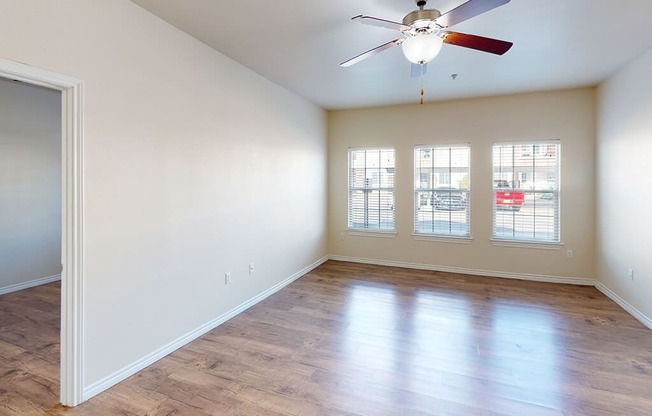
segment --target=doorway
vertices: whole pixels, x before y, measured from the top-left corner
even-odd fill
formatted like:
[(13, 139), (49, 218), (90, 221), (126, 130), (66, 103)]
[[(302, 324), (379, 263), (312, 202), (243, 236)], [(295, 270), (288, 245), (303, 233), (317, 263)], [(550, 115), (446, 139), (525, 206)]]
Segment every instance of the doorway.
[(59, 91), (61, 95), (61, 259), (62, 266), (61, 279), (60, 383), (60, 400), (63, 405), (74, 406), (84, 401), (83, 376), (83, 206), (83, 82), (60, 74), (0, 58), (0, 78), (11, 80)]
[(28, 413), (39, 407), (47, 408), (58, 403), (60, 355), (61, 263), (61, 169), (61, 95), (59, 91), (0, 78), (0, 327), (0, 388), (3, 392), (3, 406), (18, 412)]

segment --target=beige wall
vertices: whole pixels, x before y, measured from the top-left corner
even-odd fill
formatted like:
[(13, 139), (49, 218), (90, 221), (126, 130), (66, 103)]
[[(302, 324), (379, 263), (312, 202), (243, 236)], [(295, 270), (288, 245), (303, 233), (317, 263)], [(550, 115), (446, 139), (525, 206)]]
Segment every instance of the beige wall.
[[(650, 158), (652, 151), (652, 54), (651, 50), (621, 70), (600, 86), (598, 94), (597, 187), (597, 276), (599, 281), (623, 300), (647, 317), (648, 325), (652, 324), (652, 224), (649, 204), (652, 204), (652, 179)], [(631, 267), (634, 272), (634, 280), (629, 280), (628, 271)]]
[[(256, 296), (326, 256), (326, 112), (279, 87), (126, 0), (3, 0), (0, 9), (0, 56), (83, 80), (85, 97), (84, 124), (84, 385), (96, 386), (154, 352)], [(224, 285), (224, 272), (232, 271), (233, 285)], [(248, 262), (256, 262), (255, 275), (248, 276)]]
[(16, 290), (33, 285), (48, 278), (55, 279), (60, 274), (61, 254), (61, 97), (60, 92), (0, 79), (0, 293)]
[[(595, 96), (593, 88), (574, 90), (434, 103), (423, 106), (411, 105), (359, 110), (336, 111), (329, 113), (329, 249), (331, 255), (405, 263), (436, 268), (502, 275), (527, 274), (531, 277), (594, 278), (594, 188)], [(546, 250), (517, 247), (500, 247), (492, 244), (492, 168), (491, 145), (495, 141), (544, 140), (558, 138), (561, 142), (561, 238), (564, 245), (557, 250)], [(448, 242), (415, 241), (413, 237), (413, 149), (416, 144), (456, 144), (466, 142), (471, 143), (471, 165), (472, 203), (471, 214), (472, 244), (459, 244)], [(345, 232), (347, 226), (347, 148), (366, 146), (393, 146), (396, 150), (396, 238), (390, 239), (350, 235)], [(566, 259), (566, 249), (575, 251), (575, 259)]]

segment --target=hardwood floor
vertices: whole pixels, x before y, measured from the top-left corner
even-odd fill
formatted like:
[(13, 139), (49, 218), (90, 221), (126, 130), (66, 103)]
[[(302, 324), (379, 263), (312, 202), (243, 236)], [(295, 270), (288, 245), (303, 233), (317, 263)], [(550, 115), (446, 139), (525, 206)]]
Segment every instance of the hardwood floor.
[[(592, 287), (581, 287), (480, 277), (329, 261), (273, 296), (123, 382), (72, 410), (56, 406), (58, 367), (53, 370), (53, 361), (58, 361), (58, 310), (45, 300), (59, 289), (54, 284), (28, 292), (0, 297), (2, 332), (0, 339), (0, 414), (98, 415), (255, 415), (348, 416), (406, 415), (577, 416), (652, 415), (652, 332)], [(44, 329), (48, 315), (53, 328)]]
[(60, 281), (0, 296), (0, 415), (40, 415), (59, 401), (59, 382), (60, 360), (59, 356), (60, 318)]

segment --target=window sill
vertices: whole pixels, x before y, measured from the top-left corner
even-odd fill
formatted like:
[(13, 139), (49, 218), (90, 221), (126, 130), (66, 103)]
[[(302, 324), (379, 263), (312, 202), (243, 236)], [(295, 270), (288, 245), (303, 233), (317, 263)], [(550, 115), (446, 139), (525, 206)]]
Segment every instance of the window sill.
[(447, 243), (462, 244), (471, 244), (474, 238), (465, 236), (461, 237), (451, 236), (445, 236), (422, 234), (417, 234), (413, 234), (413, 239), (417, 241), (426, 241)]
[(347, 235), (356, 236), (368, 237), (383, 238), (395, 238), (397, 234), (395, 231), (372, 230), (354, 229), (347, 229)]
[(492, 245), (501, 247), (525, 248), (529, 249), (552, 250), (559, 251), (564, 244), (560, 242), (557, 243), (553, 242), (539, 242), (520, 240), (514, 240), (492, 239)]

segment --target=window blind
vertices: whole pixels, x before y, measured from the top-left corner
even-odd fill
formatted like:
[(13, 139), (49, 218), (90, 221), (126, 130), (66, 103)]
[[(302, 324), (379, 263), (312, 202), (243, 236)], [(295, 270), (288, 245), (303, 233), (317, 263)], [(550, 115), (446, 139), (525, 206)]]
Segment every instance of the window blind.
[(470, 232), (470, 148), (467, 144), (457, 146), (421, 146), (415, 148), (414, 163), (415, 169), (414, 208), (414, 234), (441, 236), (468, 237)]
[(395, 153), (393, 148), (368, 148), (366, 149), (349, 149), (349, 180), (348, 225), (349, 229), (364, 230), (393, 231), (395, 227), (395, 214), (394, 210), (395, 198)]
[(547, 141), (543, 142), (507, 143), (493, 144), (493, 237), (497, 239), (558, 243), (560, 239), (560, 141)]

